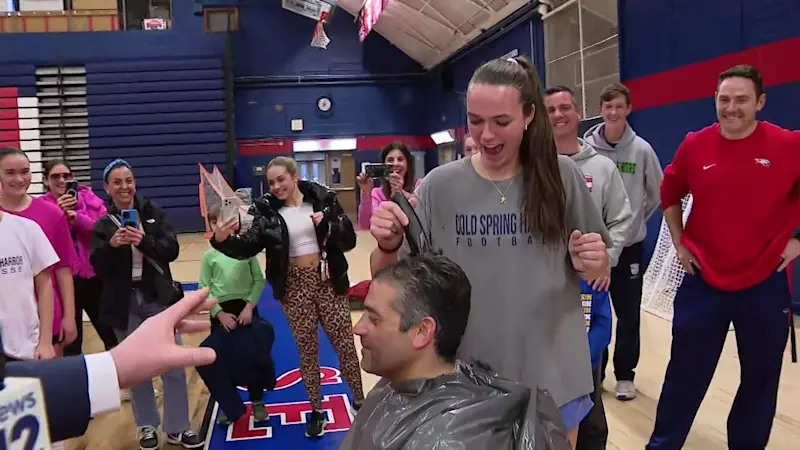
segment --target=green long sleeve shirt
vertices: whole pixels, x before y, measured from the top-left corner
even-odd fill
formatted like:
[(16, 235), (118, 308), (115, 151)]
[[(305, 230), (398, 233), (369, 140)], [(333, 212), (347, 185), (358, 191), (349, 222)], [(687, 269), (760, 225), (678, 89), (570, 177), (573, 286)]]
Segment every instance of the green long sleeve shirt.
[(210, 297), (217, 299), (217, 303), (210, 312), (213, 318), (222, 310), (220, 304), (228, 300), (241, 299), (245, 300), (256, 306), (259, 300), (265, 284), (264, 275), (256, 256), (246, 260), (239, 260), (229, 257), (214, 249), (208, 249), (203, 257), (199, 282), (201, 288), (210, 287)]

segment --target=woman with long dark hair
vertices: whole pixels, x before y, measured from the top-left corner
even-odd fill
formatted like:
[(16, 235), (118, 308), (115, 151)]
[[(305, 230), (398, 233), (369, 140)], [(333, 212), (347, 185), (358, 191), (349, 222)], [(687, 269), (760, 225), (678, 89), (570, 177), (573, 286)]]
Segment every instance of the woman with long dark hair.
[[(467, 111), (469, 131), (481, 152), (432, 170), (415, 193), (417, 211), (428, 238), (423, 244), (437, 248), (464, 268), (474, 288), (469, 322), (459, 350), (459, 358), (484, 360), (503, 376), (550, 391), (560, 408), (574, 447), (578, 424), (593, 406), (589, 396), (593, 389), (591, 366), (579, 290), (579, 277), (590, 281), (605, 275), (608, 268), (607, 232), (601, 215), (593, 202), (581, 172), (569, 157), (557, 155), (551, 125), (545, 108), (539, 78), (529, 60), (521, 57), (492, 60), (476, 70), (467, 90)], [(396, 204), (383, 201), (371, 216), (371, 231), (379, 246), (370, 256), (373, 273), (408, 252), (402, 229), (409, 221)]]
[(89, 260), (94, 223), (108, 212), (104, 203), (88, 186), (77, 184), (77, 189), (67, 192), (67, 182), (74, 180), (71, 168), (64, 160), (48, 160), (43, 165), (44, 181), (47, 192), (40, 198), (59, 207), (67, 217), (73, 242), (77, 255), (73, 269), (73, 276), (75, 296), (75, 315), (77, 338), (64, 348), (64, 356), (78, 355), (82, 353), (83, 331), (83, 312), (85, 311), (107, 350), (116, 346), (118, 342), (112, 328), (99, 320), (99, 305), (102, 283), (96, 276)]
[(373, 179), (362, 173), (355, 178), (361, 190), (361, 202), (359, 208), (359, 226), (363, 229), (368, 229), (372, 213), (382, 201), (387, 201), (394, 192), (403, 192), (406, 197), (410, 197), (423, 180), (415, 177), (414, 162), (413, 157), (407, 146), (402, 141), (393, 141), (382, 149), (380, 158), (382, 163), (393, 167), (392, 172), (382, 179), (380, 187), (373, 187)]
[[(106, 205), (109, 212), (95, 223), (90, 261), (98, 277), (103, 281), (100, 305), (100, 319), (114, 329), (117, 338), (121, 341), (147, 320), (168, 308), (177, 299), (169, 266), (179, 256), (179, 245), (176, 234), (162, 208), (148, 198), (137, 195), (135, 178), (130, 164), (118, 158), (107, 165), (103, 174), (104, 187), (109, 197)], [(163, 373), (164, 418), (163, 426), (167, 442), (189, 449), (201, 448), (205, 440), (191, 430), (185, 370), (181, 368)], [(157, 429), (161, 422), (152, 381), (148, 380), (137, 384), (130, 389), (135, 422), (138, 429), (139, 449), (144, 450), (160, 448)], [(174, 340), (181, 345), (181, 336), (176, 332)], [(123, 220), (123, 211), (127, 212), (129, 220)]]
[(349, 287), (348, 266), (344, 253), (356, 246), (356, 234), (350, 221), (331, 190), (317, 183), (300, 179), (298, 166), (294, 159), (287, 157), (277, 157), (270, 161), (267, 170), (270, 192), (255, 202), (250, 213), (254, 217), (252, 226), (243, 234), (231, 234), (238, 226), (238, 219), (234, 217), (216, 228), (212, 246), (228, 256), (239, 259), (248, 259), (265, 250), (267, 261), (266, 277), (276, 297), (281, 303), (299, 350), (301, 375), (313, 409), (307, 422), (306, 437), (321, 437), (326, 421), (321, 404), (318, 327), (320, 323), (339, 357), (341, 370), (355, 397), (353, 405), (357, 410), (363, 397), (360, 366), (355, 347), (349, 308), (345, 295)]

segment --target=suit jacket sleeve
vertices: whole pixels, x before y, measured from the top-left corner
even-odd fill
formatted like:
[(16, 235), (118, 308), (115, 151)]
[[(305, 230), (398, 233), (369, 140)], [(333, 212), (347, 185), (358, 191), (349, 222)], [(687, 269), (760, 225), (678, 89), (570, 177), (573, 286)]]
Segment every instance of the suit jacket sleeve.
[(39, 378), (42, 384), (44, 394), (51, 439), (55, 442), (83, 435), (87, 429), (91, 412), (87, 370), (83, 356), (75, 356), (58, 359), (12, 362), (7, 363), (7, 376), (14, 377), (30, 377)]

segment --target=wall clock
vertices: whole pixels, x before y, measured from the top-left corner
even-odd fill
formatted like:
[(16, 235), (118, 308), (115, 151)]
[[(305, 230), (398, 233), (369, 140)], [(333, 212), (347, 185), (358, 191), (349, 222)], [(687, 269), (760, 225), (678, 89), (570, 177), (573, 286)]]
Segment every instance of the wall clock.
[(332, 102), (330, 98), (323, 96), (318, 99), (317, 104), (318, 109), (323, 112), (327, 112), (331, 110), (332, 106)]

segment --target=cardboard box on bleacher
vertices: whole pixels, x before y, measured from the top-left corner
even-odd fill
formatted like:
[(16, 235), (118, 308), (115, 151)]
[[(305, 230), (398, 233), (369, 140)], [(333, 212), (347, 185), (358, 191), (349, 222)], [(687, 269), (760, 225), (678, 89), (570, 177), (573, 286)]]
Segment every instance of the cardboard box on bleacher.
[(91, 10), (117, 10), (117, 0), (72, 0), (72, 10), (76, 11)]

